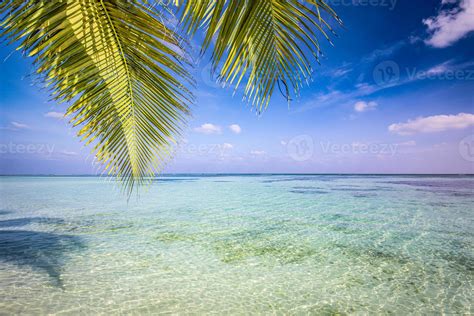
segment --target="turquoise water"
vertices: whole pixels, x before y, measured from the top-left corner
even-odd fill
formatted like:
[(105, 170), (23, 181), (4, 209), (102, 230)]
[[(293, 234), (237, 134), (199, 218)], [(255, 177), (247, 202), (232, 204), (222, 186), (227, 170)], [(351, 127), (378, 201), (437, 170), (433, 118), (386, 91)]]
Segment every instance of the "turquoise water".
[(188, 176), (159, 178), (139, 199), (132, 198), (128, 204), (113, 184), (103, 179), (88, 177), (0, 177), (0, 314), (126, 314), (314, 314), (318, 315), (347, 314), (469, 314), (473, 313), (474, 259), (474, 177), (358, 176), (289, 176)]

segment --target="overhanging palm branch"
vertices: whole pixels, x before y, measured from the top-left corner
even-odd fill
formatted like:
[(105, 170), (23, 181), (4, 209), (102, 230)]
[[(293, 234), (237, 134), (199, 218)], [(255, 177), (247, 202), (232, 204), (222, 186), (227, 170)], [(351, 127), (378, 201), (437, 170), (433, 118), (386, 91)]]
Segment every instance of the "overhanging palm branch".
[(182, 39), (161, 21), (156, 10), (152, 10), (139, 1), (103, 0), (17, 1), (3, 1), (0, 10), (5, 19), (3, 23), (4, 31), (12, 41), (21, 41), (20, 47), (35, 57), (38, 73), (44, 74), (56, 100), (74, 101), (67, 111), (74, 126), (81, 126), (78, 135), (88, 144), (93, 143), (97, 160), (106, 166), (106, 170), (124, 180), (126, 190), (130, 193), (136, 183), (142, 183), (147, 175), (152, 175), (168, 157), (189, 111), (191, 95), (185, 84), (191, 83), (191, 77), (182, 65)]
[[(105, 170), (122, 180), (129, 195), (133, 188), (155, 173), (170, 156), (189, 112), (192, 95), (188, 88), (194, 82), (186, 69), (184, 40), (161, 20), (164, 7), (150, 8), (146, 0), (5, 0), (0, 3), (3, 33), (11, 42), (20, 42), (20, 48), (35, 58), (38, 72), (44, 76), (56, 100), (71, 102), (66, 114), (70, 116), (72, 124), (79, 127), (78, 135), (88, 144), (92, 144), (97, 160), (105, 165)], [(267, 106), (276, 86), (289, 98), (290, 93), (297, 94), (303, 82), (309, 79), (312, 72), (311, 62), (318, 59), (320, 48), (316, 35), (321, 34), (329, 40), (328, 31), (333, 31), (324, 18), (329, 17), (341, 22), (331, 8), (321, 0), (173, 0), (182, 15), (182, 22), (188, 32), (193, 33), (200, 27), (205, 27), (204, 49), (212, 46), (212, 61), (222, 81), (237, 86), (245, 80), (244, 96), (261, 111)]]
[(247, 81), (244, 91), (245, 98), (261, 111), (267, 106), (277, 85), (289, 100), (290, 93), (298, 94), (301, 85), (310, 78), (312, 71), (311, 63), (319, 58), (321, 51), (317, 36), (321, 34), (330, 41), (328, 32), (334, 33), (330, 25), (324, 18), (329, 17), (341, 24), (341, 21), (334, 11), (322, 0), (194, 0), (183, 1), (176, 0), (177, 5), (183, 2), (182, 14), (184, 23), (189, 33), (194, 33), (200, 26), (204, 26), (206, 30), (203, 46), (205, 50), (215, 42), (212, 49), (212, 58), (215, 70), (219, 68), (219, 77), (224, 83), (234, 84), (236, 90), (243, 79)]

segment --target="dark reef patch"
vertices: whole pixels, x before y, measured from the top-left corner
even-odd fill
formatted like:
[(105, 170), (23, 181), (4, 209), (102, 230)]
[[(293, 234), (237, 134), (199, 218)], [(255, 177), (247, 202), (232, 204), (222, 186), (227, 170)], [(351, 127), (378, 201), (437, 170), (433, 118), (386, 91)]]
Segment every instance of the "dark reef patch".
[(310, 190), (290, 190), (289, 192), (293, 193), (302, 194), (327, 194), (330, 192), (319, 190), (312, 189)]
[(54, 224), (52, 225), (64, 224), (64, 220), (63, 219), (55, 218), (33, 217), (29, 217), (25, 218), (18, 218), (14, 219), (2, 220), (0, 222), (0, 228), (11, 227), (19, 227), (24, 226), (35, 223), (44, 224)]
[(352, 196), (356, 198), (364, 198), (375, 197), (378, 195), (375, 193), (365, 193), (357, 192), (352, 195)]
[(400, 185), (405, 185), (417, 187), (431, 188), (446, 189), (467, 189), (474, 190), (474, 179), (472, 180), (458, 180), (454, 181), (444, 180), (410, 180), (392, 181), (382, 182), (384, 183)]
[(158, 182), (156, 183), (165, 182), (191, 182), (199, 180), (199, 178), (156, 178), (151, 181), (154, 182)]

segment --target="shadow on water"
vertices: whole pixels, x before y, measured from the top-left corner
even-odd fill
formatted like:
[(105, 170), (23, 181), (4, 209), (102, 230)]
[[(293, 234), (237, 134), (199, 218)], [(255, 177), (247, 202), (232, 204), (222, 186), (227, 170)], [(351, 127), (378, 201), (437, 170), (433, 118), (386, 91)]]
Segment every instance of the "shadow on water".
[[(0, 261), (22, 267), (26, 266), (36, 270), (46, 272), (51, 279), (54, 285), (64, 289), (61, 277), (61, 271), (69, 253), (83, 248), (85, 245), (78, 236), (63, 235), (54, 233), (23, 230), (8, 230), (0, 230)], [(38, 223), (57, 224), (62, 222), (62, 220), (53, 218), (21, 218), (15, 219), (0, 221), (0, 228), (24, 226), (31, 223)]]

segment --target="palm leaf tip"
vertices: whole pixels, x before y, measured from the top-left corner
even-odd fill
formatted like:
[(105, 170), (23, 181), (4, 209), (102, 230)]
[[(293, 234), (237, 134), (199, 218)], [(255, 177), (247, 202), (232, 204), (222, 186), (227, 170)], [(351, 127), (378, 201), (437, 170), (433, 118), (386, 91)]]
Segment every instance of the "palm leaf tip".
[(10, 0), (0, 3), (0, 14), (5, 17), (3, 23), (4, 33), (11, 41), (21, 41), (20, 47), (34, 57), (38, 71), (46, 77), (56, 99), (73, 102), (67, 111), (73, 125), (79, 128), (78, 134), (86, 144), (94, 143), (94, 150), (97, 160), (103, 164), (108, 172), (123, 180), (125, 190), (130, 193), (137, 184), (142, 184), (157, 171), (170, 156), (188, 115), (192, 96), (188, 87), (192, 85), (192, 80), (183, 60), (185, 48), (179, 35), (167, 27), (158, 14), (159, 10), (151, 10), (141, 1), (97, 0), (19, 1)]
[[(86, 144), (92, 144), (97, 160), (104, 165), (107, 171), (122, 180), (128, 193), (159, 170), (172, 154), (174, 145), (189, 114), (189, 105), (194, 101), (189, 88), (194, 83), (187, 70), (185, 41), (163, 21), (160, 8), (148, 6), (153, 1), (141, 0), (68, 0), (46, 1), (7, 0), (0, 3), (0, 14), (2, 18), (2, 36), (21, 43), (19, 47), (34, 57), (38, 72), (44, 76), (56, 100), (72, 102), (67, 112), (73, 125), (79, 128), (78, 134)], [(341, 20), (323, 0), (183, 0), (172, 0), (182, 11), (182, 21), (189, 33), (193, 33), (200, 27), (205, 27), (204, 50), (212, 45), (213, 69), (217, 70), (220, 81), (237, 88), (244, 82), (244, 98), (256, 106), (259, 112), (266, 108), (275, 89), (279, 89), (290, 101), (290, 94), (297, 95), (302, 84), (308, 81), (313, 71), (310, 63), (322, 53), (317, 35), (322, 35), (330, 41), (329, 33), (334, 33), (326, 19)]]
[(335, 32), (327, 21), (332, 19), (341, 24), (341, 20), (330, 6), (321, 0), (245, 0), (241, 1), (225, 0), (194, 0), (182, 1), (176, 0), (177, 4), (182, 4), (182, 20), (188, 32), (193, 33), (203, 24), (206, 30), (203, 48), (212, 47), (212, 58), (215, 69), (219, 68), (219, 78), (228, 85), (234, 85), (236, 90), (245, 80), (244, 99), (256, 106), (259, 112), (266, 108), (276, 87), (289, 99), (291, 94), (298, 95), (302, 84), (308, 81), (313, 71), (310, 65), (314, 60), (318, 61), (321, 48), (317, 35), (321, 35), (331, 43), (329, 33)]

